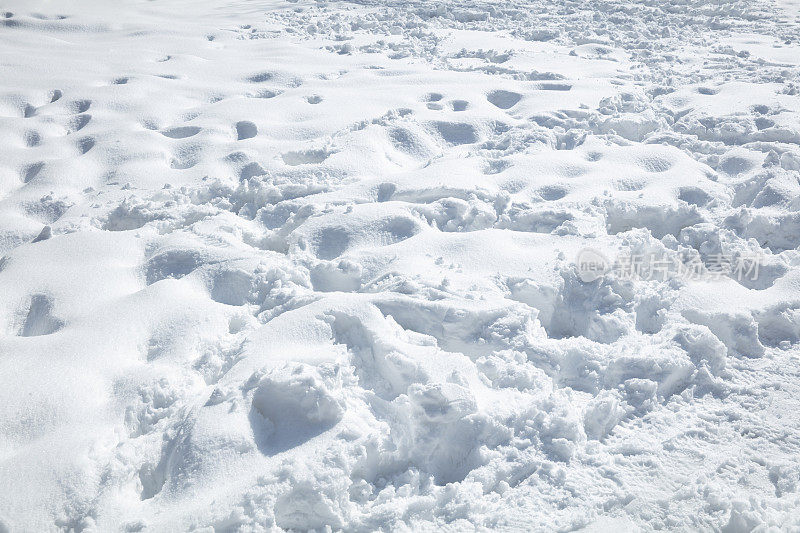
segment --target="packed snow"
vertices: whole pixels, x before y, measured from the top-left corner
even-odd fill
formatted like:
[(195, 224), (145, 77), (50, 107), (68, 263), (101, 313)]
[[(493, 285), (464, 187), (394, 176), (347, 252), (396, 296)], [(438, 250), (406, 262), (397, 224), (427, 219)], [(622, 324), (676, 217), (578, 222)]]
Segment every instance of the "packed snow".
[(800, 530), (800, 4), (795, 0), (375, 0), (341, 1), (283, 0), (5, 0), (0, 12), (0, 531), (471, 531)]

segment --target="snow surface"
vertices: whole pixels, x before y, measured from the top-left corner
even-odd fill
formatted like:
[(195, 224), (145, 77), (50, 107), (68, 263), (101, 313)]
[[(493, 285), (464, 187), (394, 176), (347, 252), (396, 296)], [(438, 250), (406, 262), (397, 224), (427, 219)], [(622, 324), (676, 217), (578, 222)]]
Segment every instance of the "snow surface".
[[(37, 531), (484, 530), (717, 530), (800, 529), (800, 22), (796, 0), (579, 0), (318, 2), (273, 0), (9, 1), (0, 13), (0, 531)], [(649, 254), (708, 266), (715, 255), (761, 254), (759, 279), (681, 275), (628, 279), (616, 271), (586, 282), (574, 263), (581, 248), (610, 258)]]

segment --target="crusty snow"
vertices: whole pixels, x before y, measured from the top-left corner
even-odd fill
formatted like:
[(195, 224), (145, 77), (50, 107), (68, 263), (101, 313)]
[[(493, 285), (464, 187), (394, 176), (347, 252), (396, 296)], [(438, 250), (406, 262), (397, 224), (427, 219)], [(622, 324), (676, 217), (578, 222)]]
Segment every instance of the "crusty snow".
[(800, 2), (793, 0), (345, 0), (6, 0), (0, 7), (0, 531), (463, 531), (800, 531)]

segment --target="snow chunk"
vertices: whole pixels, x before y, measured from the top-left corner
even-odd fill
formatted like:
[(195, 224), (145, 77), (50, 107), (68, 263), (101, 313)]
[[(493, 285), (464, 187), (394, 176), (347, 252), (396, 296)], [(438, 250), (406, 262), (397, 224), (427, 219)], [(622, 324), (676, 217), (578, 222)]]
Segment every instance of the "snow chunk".
[(252, 400), (251, 422), (259, 449), (270, 455), (299, 445), (331, 428), (339, 422), (344, 414), (344, 405), (329, 389), (318, 369), (302, 364), (298, 364), (268, 371), (258, 382)]

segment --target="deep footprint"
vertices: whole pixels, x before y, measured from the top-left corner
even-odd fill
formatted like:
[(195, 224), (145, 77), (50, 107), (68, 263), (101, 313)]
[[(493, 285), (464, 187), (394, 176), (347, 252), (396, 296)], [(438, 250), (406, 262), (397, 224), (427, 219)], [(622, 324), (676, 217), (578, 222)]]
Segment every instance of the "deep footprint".
[(24, 337), (28, 337), (48, 335), (54, 333), (63, 328), (64, 322), (52, 316), (52, 300), (46, 296), (41, 294), (37, 294), (32, 296), (23, 325), (20, 329), (18, 335)]
[(197, 134), (201, 131), (201, 128), (196, 126), (183, 126), (181, 127), (176, 127), (161, 131), (161, 134), (167, 137), (175, 139), (180, 139), (189, 137), (193, 136)]
[(89, 100), (77, 100), (69, 103), (69, 112), (76, 114), (85, 113), (91, 106), (92, 102)]
[(77, 142), (77, 147), (81, 154), (85, 154), (95, 146), (95, 139), (91, 137), (84, 137)]
[(243, 140), (255, 137), (258, 132), (257, 126), (253, 122), (247, 121), (240, 121), (236, 123), (237, 140)]
[(28, 166), (23, 170), (22, 175), (22, 179), (24, 183), (28, 183), (35, 179), (40, 173), (45, 166), (44, 162), (39, 161)]
[(36, 131), (27, 131), (24, 136), (26, 146), (31, 147), (39, 146), (42, 140), (40, 134)]
[(505, 90), (496, 90), (487, 94), (487, 100), (492, 104), (501, 109), (509, 109), (517, 104), (523, 96), (518, 93)]
[(78, 115), (72, 118), (69, 122), (67, 127), (68, 129), (68, 134), (78, 131), (84, 128), (91, 120), (91, 115), (86, 114), (84, 115)]

